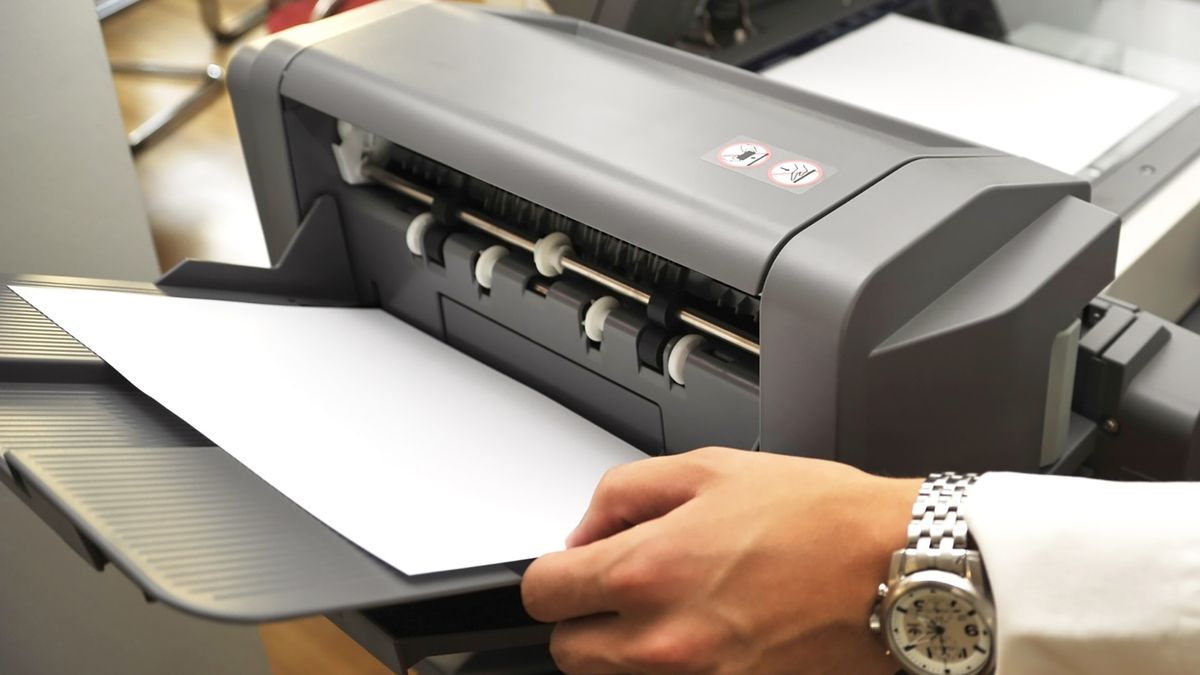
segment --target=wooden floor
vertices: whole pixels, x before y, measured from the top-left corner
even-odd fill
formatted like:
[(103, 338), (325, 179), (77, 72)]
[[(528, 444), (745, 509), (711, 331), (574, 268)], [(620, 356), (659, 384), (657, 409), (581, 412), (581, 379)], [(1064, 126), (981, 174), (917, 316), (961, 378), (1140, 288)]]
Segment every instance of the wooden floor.
[[(165, 271), (186, 257), (265, 265), (267, 257), (227, 94), (223, 93), (168, 135), (139, 154), (135, 161), (161, 265)], [(202, 66), (212, 62), (224, 67), (234, 48), (218, 46), (200, 21), (199, 5), (195, 0), (146, 0), (104, 21), (102, 27), (111, 62), (149, 61), (177, 65)], [(186, 95), (193, 82), (119, 73), (114, 79), (127, 130)], [(257, 0), (223, 0), (221, 4), (231, 15), (254, 5)], [(260, 27), (249, 36), (262, 34)]]
[(392, 671), (384, 666), (322, 616), (308, 619), (270, 624), (260, 626), (260, 632), (272, 671), (276, 675), (391, 675)]

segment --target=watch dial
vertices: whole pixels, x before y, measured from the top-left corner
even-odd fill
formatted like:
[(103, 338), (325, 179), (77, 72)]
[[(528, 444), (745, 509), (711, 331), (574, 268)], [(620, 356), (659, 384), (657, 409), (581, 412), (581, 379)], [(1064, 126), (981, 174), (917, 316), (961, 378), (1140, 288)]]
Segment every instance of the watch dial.
[(992, 635), (977, 609), (970, 601), (942, 586), (930, 585), (916, 587), (896, 600), (889, 614), (888, 636), (893, 652), (910, 670), (933, 675), (975, 675), (981, 672), (989, 661), (993, 647)]

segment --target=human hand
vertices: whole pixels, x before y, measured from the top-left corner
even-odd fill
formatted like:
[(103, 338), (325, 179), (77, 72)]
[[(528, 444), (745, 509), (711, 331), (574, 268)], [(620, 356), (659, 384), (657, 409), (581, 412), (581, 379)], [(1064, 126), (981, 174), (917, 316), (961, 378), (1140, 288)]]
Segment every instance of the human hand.
[(652, 458), (613, 469), (602, 480), (580, 525), (567, 539), (568, 550), (542, 556), (527, 569), (521, 588), (526, 611), (537, 620), (557, 623), (549, 646), (558, 666), (569, 675), (700, 673), (721, 674), (893, 675), (899, 668), (884, 652), (884, 643), (866, 627), (878, 583), (884, 582), (891, 553), (904, 546), (912, 505), (922, 481), (880, 478), (835, 462), (710, 447), (678, 456)]

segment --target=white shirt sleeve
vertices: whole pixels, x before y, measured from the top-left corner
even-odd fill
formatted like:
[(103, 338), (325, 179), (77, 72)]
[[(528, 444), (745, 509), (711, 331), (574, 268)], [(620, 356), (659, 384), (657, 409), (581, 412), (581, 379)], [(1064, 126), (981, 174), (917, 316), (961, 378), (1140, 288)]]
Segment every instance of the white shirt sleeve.
[(997, 675), (1127, 675), (1135, 673), (1162, 675), (1195, 675), (1200, 673), (1200, 483), (1121, 483), (1069, 477), (995, 473), (983, 475), (970, 491), (965, 513), (990, 578), (997, 614)]

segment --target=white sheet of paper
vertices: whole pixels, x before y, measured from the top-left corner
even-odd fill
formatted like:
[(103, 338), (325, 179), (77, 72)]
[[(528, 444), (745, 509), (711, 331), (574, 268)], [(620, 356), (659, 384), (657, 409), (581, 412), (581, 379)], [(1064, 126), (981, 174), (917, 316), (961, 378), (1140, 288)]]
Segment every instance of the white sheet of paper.
[(588, 505), (593, 490), (605, 469), (646, 455), (559, 404), (377, 309), (280, 306), (65, 288), (13, 286), (13, 290), (148, 394), (324, 523), (387, 563), (408, 574), (422, 574), (532, 558), (559, 548)]
[(777, 64), (762, 72), (767, 77), (821, 95), (1035, 161), (1070, 174), (1076, 174), (1175, 101), (1180, 94), (1166, 88), (893, 14), (798, 57)]

